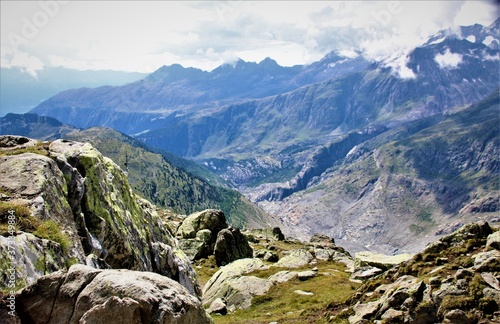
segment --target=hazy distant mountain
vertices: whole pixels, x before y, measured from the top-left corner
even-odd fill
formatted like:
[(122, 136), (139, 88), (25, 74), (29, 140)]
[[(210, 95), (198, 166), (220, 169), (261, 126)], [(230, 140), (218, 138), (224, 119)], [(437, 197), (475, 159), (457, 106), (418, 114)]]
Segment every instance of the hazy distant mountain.
[(133, 82), (144, 77), (146, 74), (114, 71), (84, 71), (62, 68), (46, 68), (38, 72), (36, 78), (25, 72), (17, 68), (1, 68), (0, 75), (0, 116), (10, 112), (21, 113), (26, 112), (44, 101), (60, 92), (68, 89), (86, 87), (96, 87), (106, 85), (112, 85), (116, 86)]
[(268, 58), (259, 63), (247, 62), (239, 60), (233, 64), (224, 64), (210, 72), (192, 68), (185, 68), (177, 64), (162, 67), (142, 80), (119, 87), (103, 87), (92, 89), (76, 89), (63, 92), (55, 96), (36, 107), (33, 111), (41, 115), (52, 116), (64, 122), (83, 128), (99, 125), (112, 127), (128, 134), (132, 134), (169, 125), (178, 116), (209, 109), (216, 109), (222, 105), (245, 99), (261, 98), (290, 91), (308, 83), (327, 79), (333, 75), (337, 76), (362, 70), (369, 64), (360, 57), (351, 59), (331, 54), (319, 63), (308, 66), (280, 67), (274, 60)]

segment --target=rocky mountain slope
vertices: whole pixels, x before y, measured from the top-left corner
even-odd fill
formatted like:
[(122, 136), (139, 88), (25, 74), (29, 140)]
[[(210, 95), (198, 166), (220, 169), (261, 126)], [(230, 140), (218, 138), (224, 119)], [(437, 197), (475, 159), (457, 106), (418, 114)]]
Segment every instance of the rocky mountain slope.
[[(498, 217), (500, 193), (499, 189), (500, 115), (499, 97), (498, 93), (477, 104), (447, 115), (434, 117), (387, 131), (361, 144), (354, 146), (339, 163), (327, 158), (324, 163), (330, 162), (330, 168), (319, 176), (321, 180), (311, 181), (306, 190), (294, 193), (282, 200), (263, 200), (272, 194), (278, 198), (285, 183), (269, 189), (269, 185), (261, 186), (259, 195), (255, 197), (264, 208), (279, 216), (283, 223), (287, 225), (286, 232), (293, 232), (299, 237), (306, 237), (316, 232), (322, 232), (336, 238), (353, 251), (368, 247), (388, 253), (399, 251), (419, 251), (426, 242), (434, 240), (437, 235), (447, 234), (446, 228), (461, 225), (482, 218), (490, 219)], [(366, 247), (356, 247), (356, 242)]]
[(158, 206), (171, 209), (177, 213), (188, 214), (208, 208), (217, 208), (224, 211), (231, 225), (241, 227), (246, 225), (256, 227), (266, 225), (273, 222), (268, 215), (250, 202), (238, 192), (228, 187), (223, 180), (209, 170), (191, 161), (185, 160), (167, 152), (158, 150), (155, 154), (149, 147), (134, 139), (109, 128), (95, 128), (84, 130), (80, 130), (60, 122), (50, 117), (43, 117), (33, 114), (10, 114), (0, 119), (0, 135), (10, 134), (26, 136), (40, 140), (52, 140), (62, 138), (91, 143), (96, 148), (105, 156), (110, 158), (126, 172), (131, 186), (136, 192)]

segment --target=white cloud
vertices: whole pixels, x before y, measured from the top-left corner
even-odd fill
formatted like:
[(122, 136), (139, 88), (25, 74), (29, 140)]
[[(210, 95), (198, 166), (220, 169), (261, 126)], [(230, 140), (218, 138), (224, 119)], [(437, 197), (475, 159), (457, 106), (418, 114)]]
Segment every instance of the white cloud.
[(437, 54), (434, 59), (438, 64), (440, 68), (447, 68), (451, 69), (459, 67), (458, 66), (462, 61), (463, 56), (457, 53), (453, 53), (448, 49), (447, 49), (444, 54)]
[[(26, 54), (37, 58), (30, 70), (35, 71), (41, 65), (59, 65), (83, 69), (108, 69), (150, 72), (161, 66), (175, 63), (210, 70), (222, 63), (233, 60), (237, 57), (252, 61), (258, 61), (270, 56), (281, 65), (309, 64), (333, 50), (351, 52), (360, 50), (372, 60), (384, 60), (398, 58), (399, 71), (405, 75), (403, 62), (408, 52), (441, 29), (454, 28), (456, 23), (471, 21), (488, 25), (498, 16), (491, 3), (476, 1), (237, 1), (153, 1), (147, 2), (133, 1), (115, 2), (81, 1), (60, 5), (58, 11), (19, 49)], [(7, 55), (3, 48), (11, 48), (7, 37), (10, 32), (22, 35), (24, 17), (30, 22), (34, 16), (43, 10), (38, 1), (1, 1), (1, 28), (2, 66), (11, 64), (12, 56)]]

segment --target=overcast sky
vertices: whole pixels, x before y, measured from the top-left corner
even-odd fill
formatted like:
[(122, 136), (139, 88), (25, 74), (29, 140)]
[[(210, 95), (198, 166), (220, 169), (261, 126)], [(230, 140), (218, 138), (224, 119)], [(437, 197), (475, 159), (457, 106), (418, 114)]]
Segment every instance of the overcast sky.
[(60, 66), (79, 69), (105, 69), (129, 71), (152, 72), (161, 66), (175, 63), (210, 70), (225, 62), (230, 62), (238, 58), (258, 62), (268, 56), (282, 65), (306, 64), (319, 60), (330, 51), (337, 50), (347, 55), (359, 50), (372, 59), (395, 58), (407, 52), (440, 30), (478, 23), (489, 26), (499, 15), (497, 1), (281, 1), (117, 1), (1, 1), (1, 67), (19, 66), (35, 76), (36, 71), (48, 66)]

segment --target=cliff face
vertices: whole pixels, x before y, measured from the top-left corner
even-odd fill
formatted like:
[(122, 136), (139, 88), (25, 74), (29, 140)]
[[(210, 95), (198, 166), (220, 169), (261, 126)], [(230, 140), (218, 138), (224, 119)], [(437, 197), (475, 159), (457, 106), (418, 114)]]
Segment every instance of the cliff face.
[[(162, 221), (153, 205), (135, 194), (130, 187), (125, 173), (111, 160), (105, 157), (89, 144), (60, 140), (49, 143), (42, 143), (22, 137), (2, 136), (0, 140), (0, 194), (2, 235), (0, 239), (2, 278), (1, 285), (5, 288), (8, 284), (7, 270), (10, 266), (9, 261), (8, 241), (13, 237), (15, 241), (15, 269), (19, 287), (41, 276), (66, 267), (74, 263), (82, 263), (98, 268), (123, 268), (135, 270), (156, 272), (179, 282), (196, 296), (200, 291), (196, 275), (184, 253), (178, 249), (176, 241)], [(11, 214), (15, 215), (15, 230), (9, 233), (8, 221)]]

